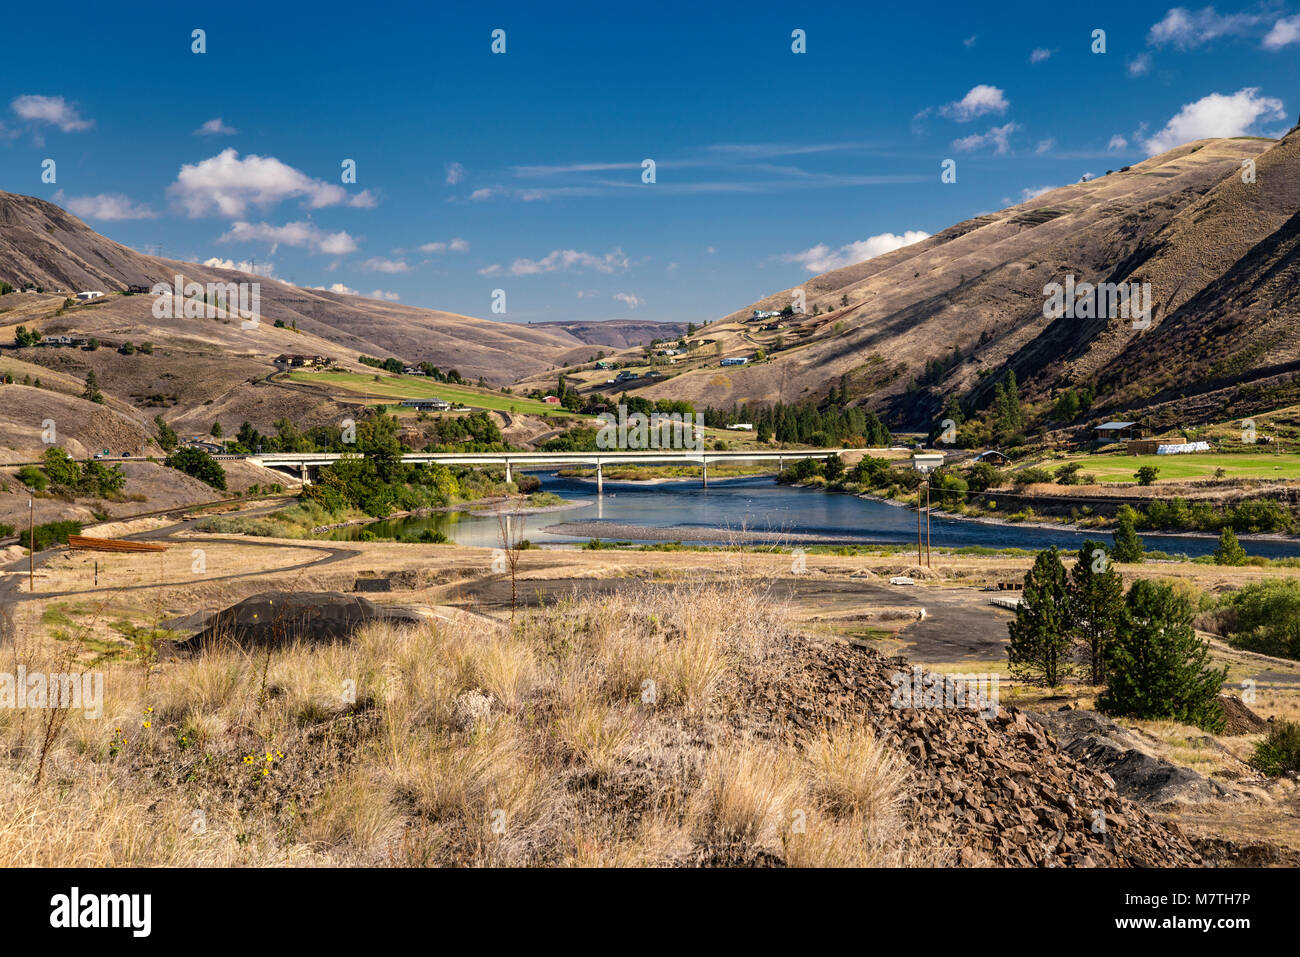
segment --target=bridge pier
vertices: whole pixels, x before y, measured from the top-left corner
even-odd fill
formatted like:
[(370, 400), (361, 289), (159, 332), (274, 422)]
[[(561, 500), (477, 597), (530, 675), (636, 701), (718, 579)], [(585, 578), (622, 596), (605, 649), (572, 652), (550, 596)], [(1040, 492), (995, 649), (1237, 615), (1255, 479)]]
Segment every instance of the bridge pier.
[(310, 468), (308, 464), (304, 462), (299, 464), (301, 479), (301, 483), (304, 487), (311, 485), (310, 472)]
[(602, 463), (598, 462), (596, 464), (596, 472), (598, 496), (603, 494), (603, 467)]
[(707, 460), (702, 460), (701, 464), (702, 466), (702, 488), (707, 489), (708, 485)]
[(505, 465), (505, 482), (509, 484), (512, 480), (512, 472), (510, 460), (506, 460)]

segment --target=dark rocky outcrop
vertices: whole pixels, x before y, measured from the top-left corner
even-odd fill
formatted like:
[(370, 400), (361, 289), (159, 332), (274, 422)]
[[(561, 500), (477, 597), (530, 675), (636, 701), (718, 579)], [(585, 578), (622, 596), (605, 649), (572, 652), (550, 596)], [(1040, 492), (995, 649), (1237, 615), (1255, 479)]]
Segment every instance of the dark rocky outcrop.
[(165, 643), (157, 649), (160, 656), (189, 653), (205, 647), (230, 644), (245, 648), (283, 647), (295, 643), (319, 644), (348, 640), (357, 628), (371, 621), (382, 620), (415, 625), (424, 617), (412, 609), (380, 606), (362, 597), (338, 592), (295, 592), (273, 591), (254, 595), (216, 613), (199, 613), (169, 624), (175, 630), (194, 630), (193, 636), (187, 640)]

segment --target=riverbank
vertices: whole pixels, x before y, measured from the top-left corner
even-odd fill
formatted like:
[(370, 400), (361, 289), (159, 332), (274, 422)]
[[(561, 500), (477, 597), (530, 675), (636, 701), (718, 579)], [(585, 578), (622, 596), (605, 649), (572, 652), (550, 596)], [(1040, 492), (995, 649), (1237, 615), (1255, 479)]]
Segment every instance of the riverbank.
[[(1066, 519), (1044, 521), (1026, 520), (1017, 521), (988, 514), (972, 515), (952, 512), (931, 501), (931, 519), (940, 518), (946, 520), (1016, 529), (1061, 530), (1079, 534), (1095, 533), (1108, 538), (1113, 528), (1113, 524), (1083, 523)], [(787, 483), (786, 487), (848, 496), (914, 512), (916, 505), (869, 492), (855, 492), (815, 483)], [(1260, 542), (1294, 544), (1300, 556), (1300, 536), (1269, 532), (1236, 532), (1237, 537), (1241, 543)], [(1139, 535), (1192, 540), (1217, 541), (1218, 533), (1197, 531), (1140, 529)], [(989, 498), (1006, 497), (1010, 492), (991, 489), (981, 494)], [(1027, 505), (1032, 506), (1032, 499), (1025, 499)]]

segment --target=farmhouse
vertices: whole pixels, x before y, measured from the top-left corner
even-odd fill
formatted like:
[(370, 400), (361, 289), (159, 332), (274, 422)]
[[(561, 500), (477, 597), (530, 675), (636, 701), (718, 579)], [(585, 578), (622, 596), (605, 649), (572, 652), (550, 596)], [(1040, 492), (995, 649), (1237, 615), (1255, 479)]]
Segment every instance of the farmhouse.
[(543, 402), (549, 405), (558, 405), (562, 404), (559, 397), (552, 395), (548, 395), (543, 398)]
[(452, 407), (446, 400), (435, 398), (402, 399), (401, 406), (416, 409), (423, 411), (447, 411)]
[(1136, 422), (1110, 421), (1096, 427), (1094, 431), (1097, 440), (1103, 442), (1113, 442), (1122, 440), (1137, 439), (1142, 438), (1142, 429)]
[(747, 364), (749, 360), (745, 357), (729, 357), (721, 360), (720, 365), (723, 366), (741, 366)]
[(276, 365), (291, 367), (302, 367), (319, 368), (326, 367), (332, 364), (332, 359), (320, 355), (281, 354), (273, 360)]
[(104, 293), (101, 291), (85, 291), (77, 293), (77, 299), (85, 301), (103, 297)]

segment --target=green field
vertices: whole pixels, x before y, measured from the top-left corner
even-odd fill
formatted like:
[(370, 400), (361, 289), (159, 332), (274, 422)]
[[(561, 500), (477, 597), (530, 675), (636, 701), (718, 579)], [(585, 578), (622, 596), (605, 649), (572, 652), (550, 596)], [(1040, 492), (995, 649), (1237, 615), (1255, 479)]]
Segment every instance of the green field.
[(1223, 478), (1300, 479), (1300, 453), (1225, 454), (1221, 453), (1199, 453), (1180, 455), (1133, 455), (1111, 454), (1074, 456), (1046, 462), (1043, 466), (1052, 470), (1066, 462), (1080, 462), (1081, 474), (1092, 473), (1101, 482), (1134, 482), (1137, 469), (1148, 465), (1158, 467), (1157, 483), (1166, 480), (1214, 479), (1216, 469), (1225, 469)]
[(288, 374), (291, 381), (309, 385), (340, 389), (374, 398), (377, 403), (392, 400), (424, 398), (437, 398), (472, 408), (550, 416), (560, 418), (574, 416), (571, 412), (536, 400), (473, 388), (441, 383), (419, 377), (381, 374), (378, 382), (374, 380), (374, 374), (339, 372), (294, 371)]

